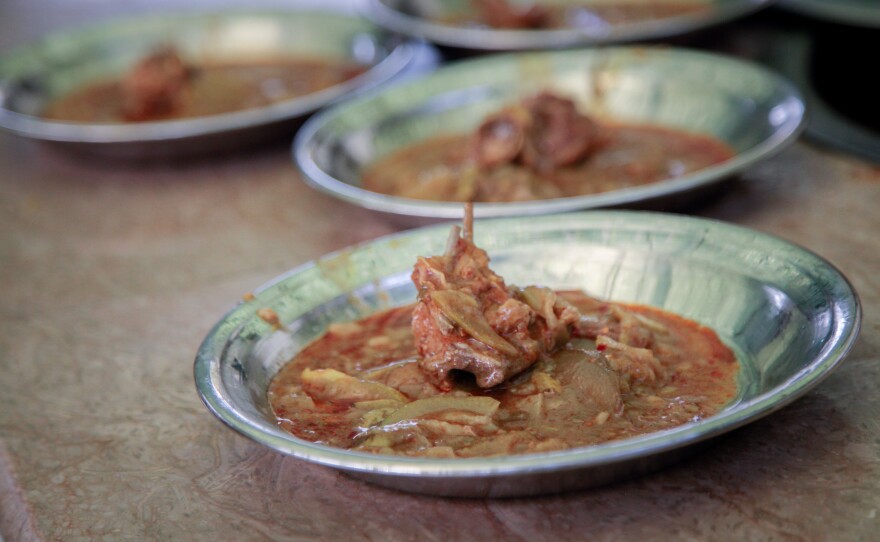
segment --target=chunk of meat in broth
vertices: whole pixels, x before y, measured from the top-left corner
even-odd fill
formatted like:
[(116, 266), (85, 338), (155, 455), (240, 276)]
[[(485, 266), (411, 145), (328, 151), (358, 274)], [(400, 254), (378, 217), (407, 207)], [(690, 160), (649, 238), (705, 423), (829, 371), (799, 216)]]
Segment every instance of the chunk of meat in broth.
[(515, 161), (521, 152), (526, 140), (526, 134), (530, 124), (529, 111), (521, 106), (512, 106), (502, 110), (497, 113), (486, 118), (475, 132), (473, 149), (476, 164), (482, 168), (490, 168)]
[(121, 81), (122, 103), (122, 117), (130, 121), (143, 121), (170, 116), (182, 108), (188, 92), (188, 86), (195, 71), (184, 63), (179, 54), (172, 47), (163, 47), (140, 61)]
[(578, 111), (573, 101), (548, 92), (542, 92), (504, 109), (486, 119), (475, 132), (473, 149), (477, 166), (484, 169), (490, 169), (506, 164), (517, 163), (537, 172), (548, 172), (583, 161), (597, 146), (601, 139), (598, 126), (593, 120)]
[(627, 384), (635, 382), (662, 383), (666, 378), (666, 370), (653, 351), (656, 344), (656, 335), (662, 335), (668, 332), (665, 326), (643, 315), (628, 309), (623, 306), (591, 298), (580, 292), (567, 292), (563, 295), (575, 296), (578, 305), (584, 309), (573, 330), (573, 336), (594, 340), (597, 349), (602, 352), (612, 368), (619, 373)]
[[(418, 290), (418, 301), (414, 310), (412, 328), (420, 358), (420, 367), (436, 385), (447, 390), (452, 388), (452, 370), (472, 372), (479, 387), (486, 388), (493, 387), (531, 366), (544, 354), (565, 343), (569, 337), (569, 327), (580, 317), (577, 309), (548, 289), (531, 287), (524, 290), (508, 287), (502, 278), (489, 269), (489, 256), (473, 244), (471, 236), (471, 218), (465, 221), (464, 236), (458, 227), (453, 227), (445, 255), (419, 258), (413, 271), (412, 278)], [(472, 218), (472, 206), (468, 206), (468, 214)]]
[(588, 117), (579, 113), (573, 101), (545, 92), (525, 100), (525, 105), (531, 113), (532, 127), (527, 136), (521, 159), (522, 163), (536, 171), (550, 171), (582, 161), (593, 150), (599, 140), (598, 126)]

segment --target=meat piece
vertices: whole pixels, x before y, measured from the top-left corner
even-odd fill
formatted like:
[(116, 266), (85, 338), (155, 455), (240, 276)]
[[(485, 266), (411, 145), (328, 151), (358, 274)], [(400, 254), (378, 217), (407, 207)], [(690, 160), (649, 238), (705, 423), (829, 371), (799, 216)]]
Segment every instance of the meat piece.
[(556, 345), (565, 343), (569, 338), (574, 327), (581, 319), (580, 312), (576, 307), (549, 288), (533, 286), (528, 286), (521, 291), (519, 296), (541, 317), (537, 325), (541, 326), (545, 342), (545, 350), (552, 350)]
[(142, 121), (171, 116), (183, 106), (192, 74), (192, 70), (186, 66), (175, 50), (169, 47), (164, 47), (143, 59), (121, 80), (122, 104), (122, 114), (125, 119), (131, 121)]
[(593, 148), (597, 140), (598, 130), (596, 124), (588, 117), (579, 113), (573, 101), (545, 92), (525, 100), (525, 106), (530, 113), (531, 123), (522, 152), (521, 159), (523, 164), (537, 171), (552, 171), (560, 167), (576, 163), (584, 159)]
[(568, 328), (580, 317), (574, 307), (558, 298), (552, 291), (543, 289), (526, 289), (529, 293), (507, 286), (502, 278), (489, 269), (489, 256), (472, 243), (468, 219), (463, 237), (458, 227), (453, 228), (445, 255), (419, 258), (411, 276), (418, 290), (418, 302), (414, 310), (412, 328), (420, 358), (420, 368), (439, 387), (448, 391), (452, 386), (450, 371), (457, 370), (473, 373), (478, 386), (485, 388), (497, 385), (534, 364), (540, 357), (568, 339)]
[(490, 26), (495, 28), (516, 29), (532, 29), (544, 27), (548, 24), (550, 12), (544, 7), (535, 5), (523, 6), (512, 6), (505, 0), (474, 0), (474, 4), (479, 11), (483, 20)]
[(590, 118), (579, 113), (573, 101), (544, 92), (526, 99), (521, 103), (504, 109), (486, 119), (476, 131), (474, 139), (474, 159), (478, 167), (488, 169), (511, 163), (521, 164), (539, 173), (546, 173), (584, 160), (595, 147), (599, 139), (598, 127)]
[(490, 168), (500, 165), (514, 162), (522, 150), (526, 140), (526, 135), (531, 123), (530, 114), (525, 108), (513, 106), (502, 110), (497, 113), (486, 118), (476, 132), (475, 146), (475, 153), (478, 166), (485, 168)]
[(582, 310), (580, 317), (571, 330), (573, 336), (595, 340), (602, 334), (624, 345), (641, 349), (652, 349), (655, 345), (655, 335), (668, 333), (666, 326), (638, 312), (628, 309), (624, 305), (611, 303), (590, 297), (580, 292), (561, 292), (562, 296), (576, 302)]

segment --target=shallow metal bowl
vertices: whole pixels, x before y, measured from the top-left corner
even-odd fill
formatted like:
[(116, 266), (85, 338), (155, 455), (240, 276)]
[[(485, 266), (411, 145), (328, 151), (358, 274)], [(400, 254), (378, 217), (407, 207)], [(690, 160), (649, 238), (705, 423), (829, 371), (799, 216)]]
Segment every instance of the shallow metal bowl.
[[(380, 309), (413, 302), (416, 291), (409, 278), (416, 256), (442, 253), (449, 227), (435, 226), (394, 235), (335, 253), (290, 271), (255, 292), (255, 298), (234, 308), (213, 328), (200, 347), (194, 366), (195, 386), (208, 408), (228, 426), (257, 442), (300, 459), (343, 470), (368, 481), (403, 490), (447, 496), (491, 497), (539, 494), (593, 486), (640, 474), (664, 466), (696, 450), (701, 443), (777, 410), (816, 386), (846, 355), (858, 334), (861, 314), (858, 297), (844, 276), (819, 256), (777, 238), (721, 222), (648, 212), (597, 211), (566, 215), (477, 221), (475, 241), (490, 253), (493, 268), (511, 284), (541, 284), (556, 288), (579, 289), (613, 300), (651, 305), (688, 317), (712, 328), (736, 353), (742, 365), (738, 397), (716, 416), (668, 430), (605, 444), (549, 453), (470, 459), (434, 459), (399, 457), (347, 451), (303, 441), (277, 428), (265, 394), (271, 378), (293, 355), (322, 333), (330, 322), (353, 320)], [(256, 315), (261, 308), (273, 308), (283, 325), (277, 330)]]
[[(0, 59), (0, 126), (29, 138), (58, 142), (89, 152), (124, 157), (200, 153), (225, 148), (235, 148), (282, 134), (292, 134), (292, 122), (357, 90), (383, 83), (406, 67), (413, 57), (413, 47), (352, 13), (293, 9), (281, 11), (233, 11), (210, 13), (171, 13), (110, 22), (68, 33), (53, 34), (34, 44), (16, 49)], [(210, 116), (153, 122), (103, 124), (54, 121), (40, 116), (47, 103), (68, 92), (94, 81), (119, 77), (138, 60), (162, 44), (172, 44), (189, 58), (217, 61), (297, 55), (350, 60), (369, 68), (366, 72), (350, 80), (315, 93), (254, 108)]]
[[(445, 0), (441, 2), (420, 0), (368, 0), (365, 15), (380, 25), (403, 34), (428, 40), (440, 45), (465, 49), (490, 51), (552, 49), (577, 46), (606, 44), (671, 37), (735, 19), (770, 4), (772, 0), (697, 0), (693, 3), (707, 4), (707, 9), (701, 12), (659, 19), (613, 24), (602, 24), (595, 20), (586, 21), (576, 27), (560, 29), (500, 29), (474, 25), (456, 25), (444, 23), (443, 19), (466, 16), (474, 11), (470, 0)], [(589, 0), (535, 0), (533, 4), (590, 4)], [(608, 0), (600, 3), (608, 4)]]
[(450, 65), (415, 80), (340, 104), (311, 118), (298, 133), (294, 145), (294, 157), (308, 183), (339, 198), (370, 209), (418, 217), (449, 218), (460, 216), (460, 203), (417, 200), (376, 193), (360, 187), (360, 172), (371, 162), (405, 146), (441, 133), (463, 133), (473, 130), (486, 115), (519, 98), (549, 88), (574, 99), (583, 111), (614, 120), (658, 125), (712, 135), (728, 143), (736, 153), (731, 160), (673, 179), (599, 194), (525, 202), (476, 204), (474, 213), (479, 217), (517, 216), (650, 202), (663, 203), (712, 185), (777, 152), (798, 137), (804, 120), (804, 104), (796, 88), (770, 71), (747, 62), (713, 54), (673, 48), (622, 47), (618, 48), (511, 54), (466, 61)]

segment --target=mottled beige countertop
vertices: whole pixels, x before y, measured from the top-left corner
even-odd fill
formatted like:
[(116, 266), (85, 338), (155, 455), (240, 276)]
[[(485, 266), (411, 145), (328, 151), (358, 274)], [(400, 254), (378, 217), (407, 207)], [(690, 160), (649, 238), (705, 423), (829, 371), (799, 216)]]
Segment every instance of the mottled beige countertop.
[(500, 500), (456, 500), (406, 494), (367, 485), (337, 472), (277, 454), (238, 436), (215, 419), (201, 403), (193, 387), (192, 358), (208, 330), (244, 293), (288, 269), (327, 252), (400, 229), (394, 221), (314, 192), (299, 180), (284, 142), (258, 151), (201, 161), (143, 167), (81, 159), (54, 148), (0, 133), (0, 460), (0, 534), (6, 540), (366, 540), (387, 541), (465, 540), (546, 541), (569, 540), (872, 540), (880, 533), (880, 233), (880, 168), (802, 142), (750, 170), (689, 212), (752, 227), (796, 242), (827, 258), (847, 275), (861, 295), (864, 312), (862, 333), (850, 355), (830, 377), (794, 404), (723, 438), (702, 454), (649, 476), (597, 489), (539, 498)]

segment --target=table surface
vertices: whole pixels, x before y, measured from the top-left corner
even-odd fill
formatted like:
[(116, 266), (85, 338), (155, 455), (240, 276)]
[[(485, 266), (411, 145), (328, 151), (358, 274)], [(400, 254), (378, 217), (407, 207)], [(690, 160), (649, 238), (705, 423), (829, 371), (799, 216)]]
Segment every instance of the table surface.
[[(864, 312), (862, 333), (850, 355), (828, 379), (791, 406), (735, 432), (692, 459), (640, 479), (586, 491), (536, 498), (497, 500), (444, 499), (406, 494), (367, 485), (337, 472), (274, 453), (229, 431), (205, 409), (193, 388), (192, 363), (196, 349), (214, 322), (246, 292), (288, 269), (327, 252), (400, 230), (399, 223), (315, 192), (299, 181), (285, 141), (254, 151), (211, 159), (142, 165), (86, 160), (56, 148), (0, 133), (0, 284), (4, 284), (0, 322), (0, 534), (7, 540), (489, 540), (650, 539), (871, 540), (880, 525), (880, 417), (880, 212), (880, 169), (868, 163), (801, 142), (727, 183), (719, 193), (687, 211), (778, 235), (813, 250), (841, 268), (860, 294)], [(0, 9), (0, 37), (11, 24), (2, 14), (42, 9), (54, 2), (14, 0)], [(112, 3), (85, 2), (95, 10)]]

